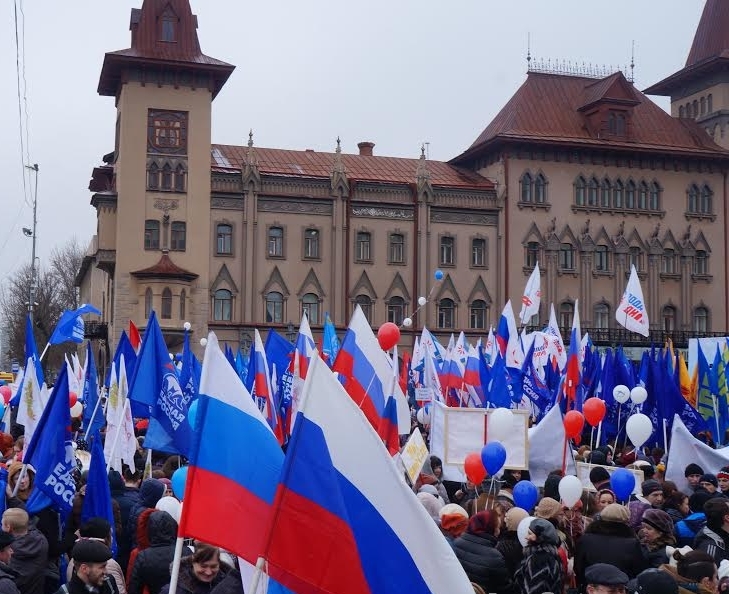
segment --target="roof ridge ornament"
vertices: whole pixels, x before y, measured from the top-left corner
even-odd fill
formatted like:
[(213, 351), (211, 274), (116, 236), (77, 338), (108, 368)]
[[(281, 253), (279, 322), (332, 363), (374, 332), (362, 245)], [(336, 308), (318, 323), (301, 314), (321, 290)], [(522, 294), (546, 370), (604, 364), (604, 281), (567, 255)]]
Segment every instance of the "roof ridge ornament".
[(634, 83), (633, 72), (634, 62), (631, 60), (631, 72), (629, 76), (625, 74), (628, 70), (627, 66), (621, 68), (610, 65), (602, 65), (568, 60), (550, 59), (532, 59), (530, 52), (528, 55), (528, 72), (533, 73), (547, 74), (569, 76), (577, 76), (586, 78), (601, 79), (605, 78), (619, 72), (623, 72), (623, 75), (629, 82)]

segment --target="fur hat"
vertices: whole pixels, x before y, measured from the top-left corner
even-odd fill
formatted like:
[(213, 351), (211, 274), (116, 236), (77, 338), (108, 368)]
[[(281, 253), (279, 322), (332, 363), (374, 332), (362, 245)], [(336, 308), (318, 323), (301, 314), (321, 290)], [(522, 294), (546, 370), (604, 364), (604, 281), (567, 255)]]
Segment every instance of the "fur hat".
[(560, 503), (550, 497), (543, 497), (539, 502), (535, 509), (534, 514), (537, 518), (550, 519), (557, 517), (562, 510), (562, 507)]
[(493, 536), (498, 526), (499, 520), (498, 515), (494, 512), (486, 510), (478, 512), (471, 517), (468, 524), (467, 533), (477, 535), (488, 534)]
[(600, 513), (600, 518), (605, 521), (612, 522), (616, 522), (628, 524), (630, 516), (627, 508), (622, 505), (615, 503), (606, 506)]
[(514, 507), (506, 512), (505, 517), (505, 526), (508, 531), (516, 531), (520, 522), (529, 515), (527, 511), (518, 507)]
[(644, 511), (642, 518), (642, 522), (648, 525), (662, 533), (668, 535), (672, 535), (674, 531), (674, 525), (672, 519), (665, 511), (659, 509), (649, 508)]

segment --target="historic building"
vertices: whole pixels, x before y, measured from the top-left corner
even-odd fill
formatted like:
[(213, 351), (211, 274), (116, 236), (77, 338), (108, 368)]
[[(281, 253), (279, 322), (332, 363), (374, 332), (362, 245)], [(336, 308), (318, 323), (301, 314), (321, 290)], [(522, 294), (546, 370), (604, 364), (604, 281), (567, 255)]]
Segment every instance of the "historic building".
[[(672, 115), (657, 106), (621, 73), (555, 72), (532, 64), (523, 85), (467, 150), (449, 162), (376, 156), (372, 142), (359, 142), (357, 155), (345, 152), (337, 139), (333, 153), (256, 147), (252, 133), (244, 146), (215, 145), (211, 139), (212, 102), (235, 68), (201, 53), (189, 0), (146, 0), (131, 15), (131, 48), (106, 54), (97, 91), (116, 100), (117, 122), (114, 148), (93, 171), (90, 189), (98, 217), (97, 232), (77, 279), (83, 299), (100, 305), (113, 343), (132, 320), (143, 329), (152, 308), (157, 312), (171, 349), (179, 343), (183, 322), (190, 321), (197, 338), (212, 328), (222, 340), (248, 347), (255, 327), (291, 332), (305, 310), (316, 335), (327, 311), (339, 328), (345, 327), (355, 305), (360, 304), (374, 327), (413, 316), (413, 334), (426, 325), (444, 336), (463, 329), (473, 337), (484, 335), (510, 297), (517, 313), (525, 281), (538, 260), (542, 271), (543, 307), (534, 324), (546, 322), (553, 301), (562, 325), (569, 327), (577, 298), (583, 327), (599, 342), (616, 341), (614, 311), (633, 263), (639, 272), (656, 341), (669, 331), (680, 344), (689, 335), (727, 331), (726, 176), (729, 154), (722, 148), (729, 101), (724, 52), (729, 51), (729, 16), (725, 1), (708, 0), (686, 68), (648, 90), (672, 95)], [(428, 295), (428, 304), (418, 310), (418, 297)], [(436, 268), (444, 272), (443, 282), (432, 279)], [(404, 329), (403, 345), (413, 342)]]

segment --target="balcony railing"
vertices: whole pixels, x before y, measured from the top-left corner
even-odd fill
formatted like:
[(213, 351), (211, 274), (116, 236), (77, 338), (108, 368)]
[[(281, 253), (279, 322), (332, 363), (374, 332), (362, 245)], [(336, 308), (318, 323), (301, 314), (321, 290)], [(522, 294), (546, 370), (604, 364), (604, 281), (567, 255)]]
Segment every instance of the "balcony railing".
[(86, 321), (84, 329), (84, 338), (90, 340), (108, 340), (108, 325), (106, 322), (94, 321)]
[[(596, 328), (581, 326), (582, 334), (588, 333), (593, 343), (598, 346), (615, 346), (619, 345), (635, 347), (650, 347), (651, 345), (662, 346), (671, 339), (674, 348), (688, 348), (688, 339), (695, 338), (723, 337), (728, 334), (724, 332), (702, 332), (678, 330), (670, 331), (655, 329), (649, 331), (649, 336), (645, 337), (634, 332), (629, 331), (623, 328)], [(564, 327), (560, 329), (565, 344), (569, 344), (572, 328)], [(541, 328), (533, 327), (527, 331), (541, 330)]]

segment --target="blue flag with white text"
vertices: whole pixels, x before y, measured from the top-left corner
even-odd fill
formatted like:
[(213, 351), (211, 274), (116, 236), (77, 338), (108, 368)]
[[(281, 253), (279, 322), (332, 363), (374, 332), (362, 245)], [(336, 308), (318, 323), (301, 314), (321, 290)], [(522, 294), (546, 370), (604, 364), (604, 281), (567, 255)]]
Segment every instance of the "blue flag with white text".
[(88, 313), (92, 313), (97, 315), (101, 315), (101, 311), (89, 304), (84, 304), (76, 310), (70, 310), (64, 311), (59, 320), (54, 331), (48, 342), (53, 345), (71, 341), (78, 343), (82, 343), (84, 339), (84, 331), (85, 327), (83, 318), (81, 316)]
[(91, 346), (91, 340), (87, 344), (86, 370), (83, 391), (83, 401), (84, 405), (83, 418), (83, 425), (86, 435), (91, 435), (100, 430), (105, 425), (104, 412), (100, 399), (99, 393), (97, 372)]

